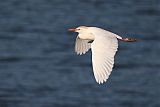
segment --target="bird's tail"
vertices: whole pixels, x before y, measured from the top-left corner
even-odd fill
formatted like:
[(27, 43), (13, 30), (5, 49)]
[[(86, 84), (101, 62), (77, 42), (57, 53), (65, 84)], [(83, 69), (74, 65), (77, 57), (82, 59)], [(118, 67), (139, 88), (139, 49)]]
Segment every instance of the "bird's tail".
[(134, 38), (117, 38), (120, 40), (124, 42), (136, 42), (138, 40)]

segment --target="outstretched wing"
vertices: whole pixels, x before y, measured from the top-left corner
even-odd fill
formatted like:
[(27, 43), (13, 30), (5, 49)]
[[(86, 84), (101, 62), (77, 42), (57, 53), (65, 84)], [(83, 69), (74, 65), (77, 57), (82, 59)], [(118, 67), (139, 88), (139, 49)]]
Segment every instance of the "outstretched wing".
[(110, 36), (99, 36), (99, 37), (97, 36), (94, 41), (91, 45), (92, 55), (92, 62), (94, 74), (96, 81), (96, 82), (100, 84), (101, 83), (106, 82), (109, 77), (109, 76), (111, 73), (114, 63), (114, 56), (116, 52), (118, 47), (118, 43), (117, 38), (113, 36), (114, 37)]
[(89, 42), (89, 40), (85, 40), (81, 39), (77, 36), (75, 44), (75, 52), (80, 55), (85, 54), (91, 47), (91, 43), (87, 43)]

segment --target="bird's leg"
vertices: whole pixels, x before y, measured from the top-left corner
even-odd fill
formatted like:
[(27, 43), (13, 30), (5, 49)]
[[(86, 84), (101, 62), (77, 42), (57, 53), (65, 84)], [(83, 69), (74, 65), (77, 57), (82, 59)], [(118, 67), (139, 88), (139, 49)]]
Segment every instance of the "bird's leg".
[(136, 42), (137, 40), (138, 39), (130, 38), (124, 38), (120, 39), (117, 39), (125, 42)]

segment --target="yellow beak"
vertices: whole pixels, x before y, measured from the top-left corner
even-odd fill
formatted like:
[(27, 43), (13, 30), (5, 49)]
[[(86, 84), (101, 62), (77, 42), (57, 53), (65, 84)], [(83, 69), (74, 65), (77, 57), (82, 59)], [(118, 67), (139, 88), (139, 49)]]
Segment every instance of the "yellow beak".
[(78, 30), (75, 28), (71, 28), (67, 30), (71, 32), (76, 32)]

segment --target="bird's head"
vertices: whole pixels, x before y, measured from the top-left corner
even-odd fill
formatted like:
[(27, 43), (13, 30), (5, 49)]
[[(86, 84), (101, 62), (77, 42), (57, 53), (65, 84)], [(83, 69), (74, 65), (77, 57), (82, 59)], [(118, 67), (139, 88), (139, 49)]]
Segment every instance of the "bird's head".
[(68, 29), (68, 31), (74, 32), (83, 33), (87, 32), (88, 27), (84, 26), (80, 26), (80, 27)]

